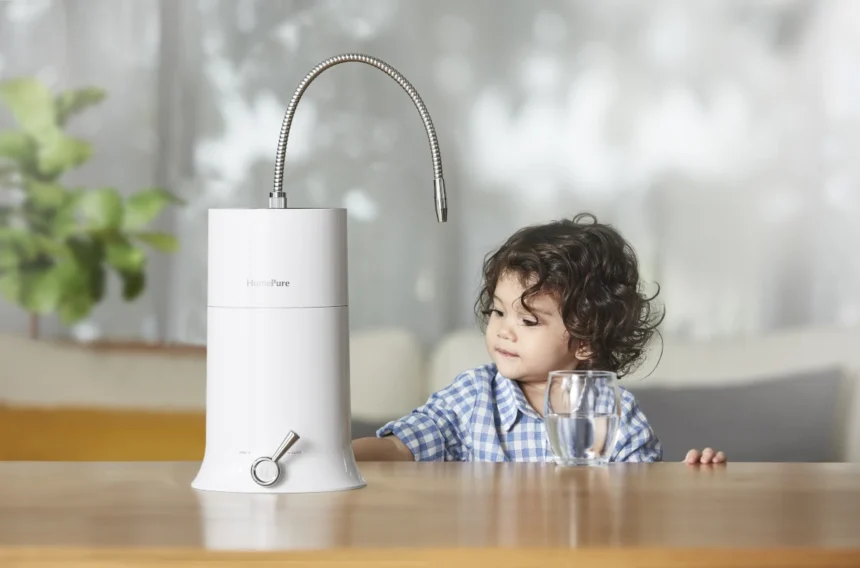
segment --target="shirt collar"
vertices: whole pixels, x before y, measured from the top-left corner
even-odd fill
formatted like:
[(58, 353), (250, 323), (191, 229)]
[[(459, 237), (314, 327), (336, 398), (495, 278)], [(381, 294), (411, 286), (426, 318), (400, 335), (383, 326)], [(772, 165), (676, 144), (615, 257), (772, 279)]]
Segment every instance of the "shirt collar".
[(495, 397), (500, 420), (500, 425), (505, 432), (509, 432), (513, 426), (519, 414), (524, 413), (536, 419), (540, 419), (539, 415), (530, 406), (518, 384), (514, 381), (503, 376), (501, 373), (497, 372), (494, 379), (495, 391)]

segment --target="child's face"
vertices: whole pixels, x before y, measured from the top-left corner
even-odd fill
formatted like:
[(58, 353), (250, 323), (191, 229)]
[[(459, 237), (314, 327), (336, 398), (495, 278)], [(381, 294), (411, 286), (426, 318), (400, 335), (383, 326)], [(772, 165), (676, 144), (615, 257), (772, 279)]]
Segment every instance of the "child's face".
[(576, 355), (579, 348), (578, 342), (569, 342), (569, 335), (562, 320), (558, 301), (550, 295), (540, 295), (530, 298), (529, 304), (536, 316), (531, 315), (519, 301), (524, 290), (517, 275), (502, 275), (496, 287), (494, 302), (487, 326), (485, 337), (488, 351), (501, 374), (510, 379), (525, 382), (545, 383), (550, 370), (575, 369), (582, 354)]

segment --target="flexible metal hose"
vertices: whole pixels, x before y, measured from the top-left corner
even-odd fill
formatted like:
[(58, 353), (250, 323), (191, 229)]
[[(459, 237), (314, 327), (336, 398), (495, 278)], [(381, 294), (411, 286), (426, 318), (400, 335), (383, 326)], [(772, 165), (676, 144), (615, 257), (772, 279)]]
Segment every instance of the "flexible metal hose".
[(303, 79), (298, 86), (290, 102), (281, 126), (276, 158), (273, 190), (270, 194), (270, 208), (286, 208), (286, 194), (283, 190), (284, 163), (289, 133), (298, 104), (310, 83), (324, 71), (341, 63), (352, 62), (364, 63), (380, 70), (396, 81), (410, 97), (419, 112), (427, 134), (432, 156), (434, 179), (434, 197), (436, 204), (437, 221), (442, 222), (447, 221), (447, 202), (440, 151), (434, 125), (423, 101), (411, 83), (398, 71), (383, 61), (374, 57), (362, 54), (348, 53), (326, 59), (313, 68)]

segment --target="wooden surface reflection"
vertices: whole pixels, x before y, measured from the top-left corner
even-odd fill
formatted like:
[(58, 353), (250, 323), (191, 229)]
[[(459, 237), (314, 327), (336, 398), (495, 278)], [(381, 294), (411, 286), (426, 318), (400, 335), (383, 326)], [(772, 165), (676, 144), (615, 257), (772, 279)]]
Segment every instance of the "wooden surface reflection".
[[(634, 566), (648, 558), (669, 565), (694, 549), (722, 549), (708, 554), (716, 566), (729, 553), (753, 561), (757, 550), (786, 565), (859, 565), (860, 541), (860, 464), (730, 464), (726, 466), (693, 468), (682, 464), (622, 465), (588, 469), (564, 469), (542, 464), (361, 463), (368, 487), (355, 491), (301, 495), (251, 495), (199, 492), (189, 488), (199, 464), (186, 462), (110, 463), (0, 462), (0, 563), (55, 559), (59, 563), (86, 558), (86, 563), (121, 561), (204, 557), (216, 553), (240, 560), (255, 550), (290, 557), (375, 564), (404, 553), (415, 562), (424, 554), (476, 555), (479, 549), (491, 555), (509, 550), (493, 562), (520, 562), (547, 554), (622, 554), (624, 565)], [(833, 557), (818, 557), (829, 549)]]

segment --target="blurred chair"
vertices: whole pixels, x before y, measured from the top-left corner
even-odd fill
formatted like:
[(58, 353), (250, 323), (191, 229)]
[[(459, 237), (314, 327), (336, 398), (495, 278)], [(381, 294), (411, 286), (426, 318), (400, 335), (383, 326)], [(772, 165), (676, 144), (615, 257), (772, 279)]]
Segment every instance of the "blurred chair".
[(366, 331), (352, 334), (350, 345), (351, 400), (354, 438), (373, 434), (374, 430), (389, 420), (403, 415), (425, 401), (424, 395), (426, 379), (425, 354), (416, 336), (407, 330), (394, 328)]
[(665, 461), (681, 461), (689, 449), (709, 447), (725, 451), (731, 461), (768, 462), (838, 462), (845, 458), (842, 435), (846, 430), (846, 414), (841, 411), (846, 389), (851, 385), (840, 368), (832, 367), (752, 380), (748, 383), (723, 385), (646, 387), (647, 381), (632, 386), (637, 401), (663, 445)]

